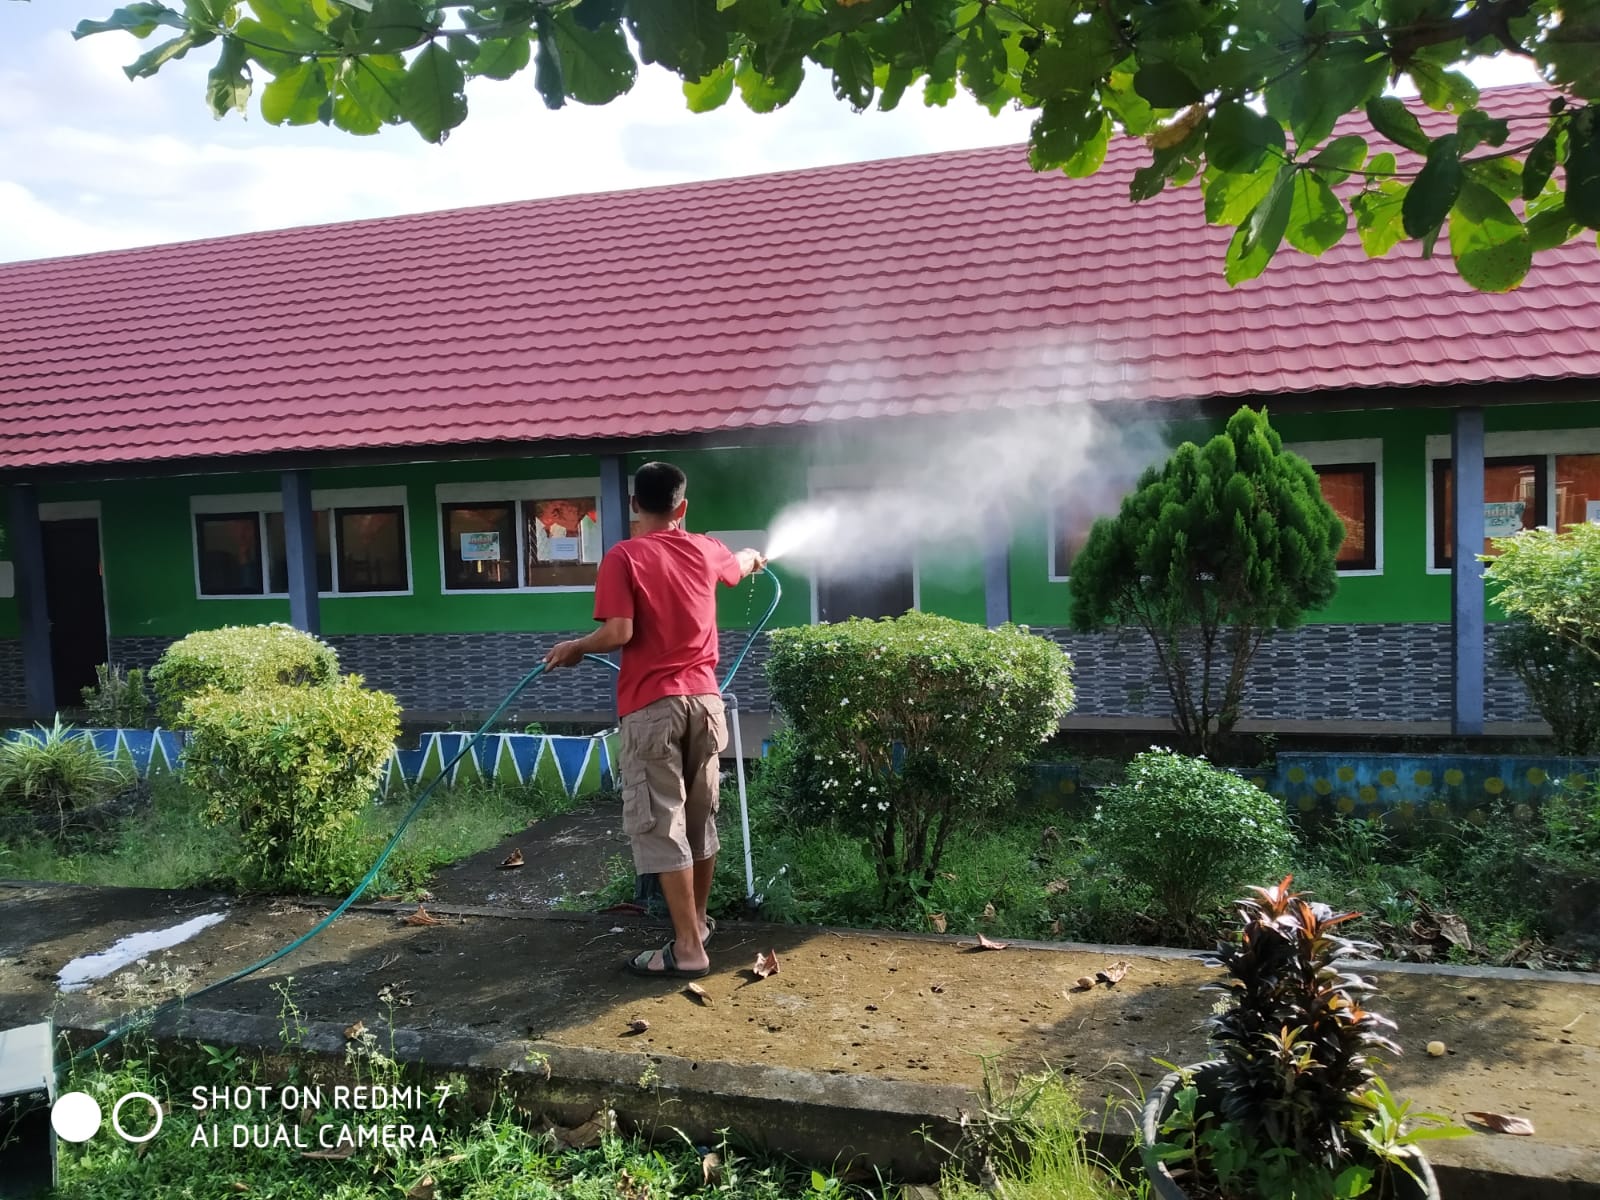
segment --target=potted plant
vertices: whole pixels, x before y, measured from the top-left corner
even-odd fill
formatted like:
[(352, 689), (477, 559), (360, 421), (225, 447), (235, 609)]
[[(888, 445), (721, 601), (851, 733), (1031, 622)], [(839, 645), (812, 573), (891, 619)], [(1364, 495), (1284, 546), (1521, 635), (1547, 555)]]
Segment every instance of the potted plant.
[(1214, 1059), (1174, 1070), (1152, 1093), (1141, 1117), (1141, 1149), (1153, 1196), (1166, 1200), (1408, 1200), (1439, 1197), (1437, 1185), (1417, 1142), (1468, 1133), (1397, 1100), (1374, 1070), (1374, 1052), (1400, 1053), (1385, 1033), (1393, 1024), (1359, 1003), (1374, 988), (1358, 976), (1341, 972), (1334, 963), (1377, 949), (1334, 932), (1358, 914), (1339, 914), (1290, 890), (1292, 876), (1238, 903), (1243, 927), (1207, 961), (1228, 971), (1227, 980), (1207, 987), (1224, 995), (1207, 1023)]

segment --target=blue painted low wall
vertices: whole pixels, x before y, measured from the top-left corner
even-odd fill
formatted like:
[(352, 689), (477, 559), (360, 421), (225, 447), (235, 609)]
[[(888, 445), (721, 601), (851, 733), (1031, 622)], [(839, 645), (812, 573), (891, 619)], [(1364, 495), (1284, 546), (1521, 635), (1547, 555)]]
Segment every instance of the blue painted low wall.
[[(559, 788), (574, 797), (616, 788), (618, 741), (615, 731), (587, 737), (511, 733), (487, 734), (451, 771), (447, 786), (487, 779), (513, 785), (539, 784), (550, 789)], [(73, 729), (68, 737), (88, 737), (102, 753), (120, 760), (143, 779), (181, 770), (185, 734), (180, 731), (158, 729)], [(386, 769), (383, 786), (385, 793), (405, 790), (437, 779), (446, 763), (460, 751), (470, 734), (455, 731), (422, 734), (415, 749), (396, 748)], [(28, 731), (10, 730), (0, 736), (7, 741)]]

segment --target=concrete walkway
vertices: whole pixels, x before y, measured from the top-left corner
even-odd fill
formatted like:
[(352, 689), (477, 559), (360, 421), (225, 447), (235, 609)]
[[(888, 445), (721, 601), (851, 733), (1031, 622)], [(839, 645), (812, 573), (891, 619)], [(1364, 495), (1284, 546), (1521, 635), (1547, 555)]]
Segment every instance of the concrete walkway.
[[(960, 1108), (970, 1108), (987, 1057), (1018, 1073), (1048, 1065), (1079, 1077), (1093, 1100), (1147, 1089), (1162, 1072), (1153, 1060), (1194, 1061), (1204, 1054), (1200, 1025), (1212, 1000), (1197, 990), (1215, 974), (1188, 953), (1029, 944), (988, 952), (964, 938), (874, 935), (725, 921), (711, 946), (715, 970), (703, 982), (708, 1005), (668, 981), (634, 979), (620, 970), (624, 957), (664, 938), (659, 924), (444, 905), (428, 907), (440, 924), (404, 924), (415, 905), (379, 905), (353, 911), (283, 962), (186, 1007), (157, 1029), (167, 1037), (279, 1049), (286, 992), (307, 1026), (303, 1047), (339, 1059), (348, 1026), (395, 1027), (397, 1049), (432, 1068), (474, 1071), (484, 1088), (521, 1089), (529, 1103), (578, 1115), (609, 1098), (625, 1121), (708, 1132), (730, 1125), (754, 1140), (826, 1162), (845, 1151), (915, 1177), (933, 1162), (921, 1128), (953, 1135)], [(1385, 1073), (1394, 1089), (1424, 1109), (1456, 1118), (1475, 1109), (1529, 1118), (1534, 1137), (1489, 1135), (1429, 1145), (1448, 1197), (1600, 1197), (1600, 976), (1380, 965), (1368, 969), (1382, 989), (1373, 1006), (1396, 1021), (1405, 1055)], [(53, 1014), (60, 1027), (86, 1031), (217, 978), (284, 945), (327, 911), (289, 902), (241, 902), (206, 894), (0, 883), (0, 1029)], [(217, 913), (225, 917), (188, 940), (64, 997), (55, 978), (70, 959), (109, 948), (119, 938)], [(1121, 960), (1128, 968), (1120, 984), (1080, 990), (1076, 981)], [(759, 981), (748, 968), (763, 950), (777, 952), (780, 973)], [(1441, 1058), (1424, 1051), (1433, 1039), (1447, 1044)]]

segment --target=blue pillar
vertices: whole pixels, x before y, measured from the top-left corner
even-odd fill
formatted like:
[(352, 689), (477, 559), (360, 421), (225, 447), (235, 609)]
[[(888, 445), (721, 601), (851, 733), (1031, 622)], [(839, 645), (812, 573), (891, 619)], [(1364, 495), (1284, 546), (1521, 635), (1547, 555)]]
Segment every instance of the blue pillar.
[(607, 552), (627, 536), (630, 524), (630, 501), (625, 461), (622, 455), (605, 455), (600, 458), (600, 485), (599, 510), (603, 552)]
[(1483, 552), (1485, 532), (1484, 492), (1485, 488), (1484, 418), (1482, 409), (1468, 408), (1454, 411), (1451, 447), (1452, 469), (1452, 732), (1457, 735), (1481, 735), (1484, 731), (1484, 694), (1486, 623), (1483, 566), (1476, 557)]
[(1010, 528), (1002, 513), (990, 526), (997, 535), (984, 544), (983, 555), (985, 617), (987, 626), (992, 629), (1011, 621), (1010, 574)]
[(24, 703), (26, 715), (38, 719), (48, 719), (55, 713), (56, 703), (51, 646), (51, 624), (48, 609), (41, 524), (36, 492), (32, 486), (24, 484), (9, 488), (9, 531), (18, 605), (24, 680)]
[(318, 590), (315, 525), (309, 477), (304, 471), (287, 471), (282, 474), (281, 483), (291, 624), (296, 628), (312, 634), (320, 634), (320, 611)]

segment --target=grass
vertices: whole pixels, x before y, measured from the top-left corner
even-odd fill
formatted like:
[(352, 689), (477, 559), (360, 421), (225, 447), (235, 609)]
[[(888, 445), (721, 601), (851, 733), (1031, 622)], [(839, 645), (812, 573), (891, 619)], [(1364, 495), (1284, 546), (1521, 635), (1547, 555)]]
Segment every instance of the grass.
[[(227, 826), (212, 826), (203, 819), (204, 799), (171, 776), (153, 780), (151, 807), (104, 834), (62, 845), (49, 839), (32, 839), (0, 848), (0, 875), (21, 879), (50, 880), (100, 885), (169, 888), (234, 886), (230, 863), (238, 842)], [(435, 869), (490, 847), (531, 822), (569, 808), (573, 802), (564, 794), (549, 794), (530, 788), (466, 786), (436, 793), (411, 826), (375, 886), (382, 891), (420, 888)], [(352, 887), (382, 849), (411, 803), (403, 797), (373, 804), (360, 817), (356, 843), (341, 873)]]
[[(706, 1147), (670, 1127), (658, 1129), (654, 1142), (618, 1133), (602, 1112), (589, 1148), (568, 1149), (548, 1126), (536, 1127), (507, 1100), (499, 1099), (489, 1116), (474, 1115), (463, 1106), (464, 1080), (419, 1087), (422, 1103), (383, 1112), (285, 1111), (280, 1088), (262, 1079), (259, 1061), (207, 1047), (180, 1066), (135, 1042), (121, 1061), (77, 1065), (62, 1091), (87, 1091), (107, 1114), (127, 1092), (145, 1092), (167, 1107), (162, 1127), (146, 1144), (129, 1144), (106, 1128), (84, 1145), (60, 1144), (60, 1180), (51, 1200), (141, 1200), (153, 1196), (185, 1200), (238, 1195), (283, 1200), (609, 1200), (845, 1200), (856, 1197), (900, 1198), (916, 1195), (851, 1158), (848, 1170), (820, 1169), (746, 1147), (739, 1137), (724, 1133)], [(1128, 1186), (1086, 1140), (1085, 1113), (1075, 1089), (1052, 1072), (1028, 1077), (1002, 1093), (991, 1063), (984, 1105), (943, 1172), (939, 1193), (948, 1200), (974, 1200), (997, 1193), (1011, 1200), (1125, 1200), (1145, 1194)], [(339, 1127), (388, 1123), (409, 1123), (417, 1133), (414, 1146), (362, 1146), (344, 1159), (309, 1157), (295, 1144), (278, 1144), (279, 1129), (312, 1148), (339, 1143)], [(347, 1050), (348, 1075), (367, 1084), (403, 1085), (402, 1070), (370, 1032)], [(265, 1087), (252, 1111), (196, 1111), (193, 1088)], [(130, 1104), (122, 1123), (135, 1137), (151, 1129), (147, 1105)], [(259, 1145), (249, 1135), (236, 1147), (234, 1124), (265, 1131)], [(290, 1080), (303, 1085), (316, 1075), (299, 1064)]]

